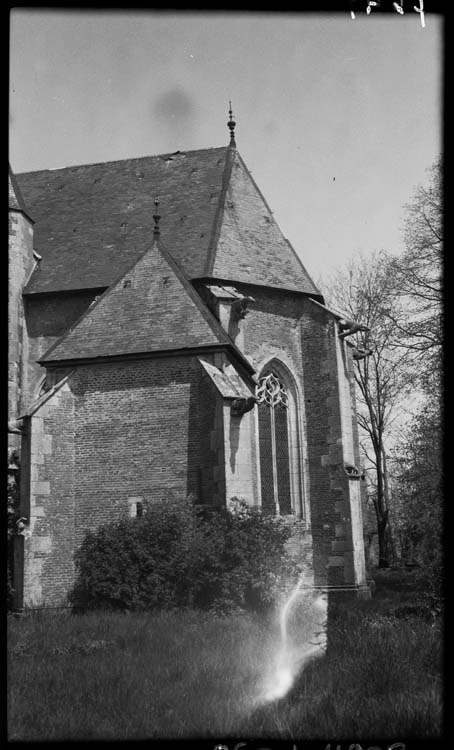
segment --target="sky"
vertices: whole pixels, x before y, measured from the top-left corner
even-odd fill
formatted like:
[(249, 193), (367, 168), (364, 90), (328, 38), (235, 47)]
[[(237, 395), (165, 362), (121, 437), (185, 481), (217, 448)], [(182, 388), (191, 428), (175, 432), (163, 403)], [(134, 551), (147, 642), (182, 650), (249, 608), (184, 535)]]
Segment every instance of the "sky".
[(401, 253), (404, 210), (418, 184), (427, 182), (427, 170), (442, 152), (443, 17), (426, 11), (424, 29), (417, 13), (357, 13), (354, 21), (349, 13), (199, 12), (56, 10), (18, 8), (11, 12), (10, 39), (10, 130), (9, 157), (13, 172), (23, 172), (227, 145), (230, 138), (226, 124), (230, 99), (236, 120), (236, 146), (282, 229), (316, 282), (339, 269), (359, 251), (366, 255), (378, 249)]

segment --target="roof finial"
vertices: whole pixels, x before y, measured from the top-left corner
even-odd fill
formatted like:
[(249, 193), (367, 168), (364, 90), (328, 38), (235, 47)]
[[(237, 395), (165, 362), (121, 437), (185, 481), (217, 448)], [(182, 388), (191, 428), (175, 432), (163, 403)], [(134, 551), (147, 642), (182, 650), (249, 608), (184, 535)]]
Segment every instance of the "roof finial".
[(227, 123), (228, 127), (230, 131), (230, 145), (232, 146), (236, 146), (234, 132), (236, 124), (235, 120), (233, 118), (232, 108), (231, 101), (229, 101), (229, 120)]
[(153, 217), (155, 223), (153, 235), (156, 240), (158, 238), (160, 234), (159, 223), (161, 216), (157, 213), (159, 205), (159, 199), (156, 197), (154, 202), (155, 206), (155, 213)]

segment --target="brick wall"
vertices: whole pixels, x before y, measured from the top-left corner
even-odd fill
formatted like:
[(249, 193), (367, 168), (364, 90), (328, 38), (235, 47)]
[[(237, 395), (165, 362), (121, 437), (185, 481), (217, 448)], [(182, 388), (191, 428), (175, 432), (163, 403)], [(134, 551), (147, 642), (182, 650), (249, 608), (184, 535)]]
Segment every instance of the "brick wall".
[[(256, 408), (239, 418), (230, 417), (230, 403), (224, 402), (196, 358), (177, 356), (77, 366), (65, 385), (38, 408), (31, 420), (31, 487), (33, 530), (26, 544), (25, 562), (30, 572), (26, 596), (55, 604), (63, 602), (74, 574), (72, 567), (72, 550), (80, 545), (88, 530), (130, 513), (131, 501), (141, 501), (144, 506), (171, 493), (181, 497), (191, 493), (204, 502), (225, 502), (226, 496), (241, 495), (254, 504), (258, 498), (258, 484), (255, 422)], [(340, 358), (335, 319), (305, 298), (254, 289), (250, 315), (240, 322), (245, 351), (259, 371), (272, 357), (281, 361), (292, 375), (297, 388), (303, 476), (301, 490), (307, 504), (304, 545), (313, 544), (314, 585), (354, 585), (359, 583), (356, 571), (362, 552), (358, 544), (356, 502), (345, 473), (342, 424), (349, 412), (344, 400), (351, 395), (347, 380), (342, 384), (343, 354)], [(223, 355), (212, 355), (210, 362), (222, 367)], [(350, 442), (355, 431), (350, 417)]]
[(30, 537), (25, 539), (25, 582), (24, 599), (27, 604), (63, 606), (74, 579), (73, 554), (89, 530), (129, 514), (131, 498), (142, 501), (146, 513), (147, 504), (172, 494), (183, 497), (191, 493), (205, 501), (221, 497), (223, 474), (216, 475), (212, 452), (219, 454), (219, 445), (213, 440), (218, 398), (195, 357), (175, 357), (78, 367), (69, 377), (66, 383), (45, 401), (30, 419), (29, 443), (30, 489)]
[(142, 496), (145, 503), (164, 498), (167, 493), (183, 494), (196, 493), (198, 488), (198, 453), (196, 420), (191, 419), (191, 411), (197, 410), (198, 363), (184, 358), (159, 359), (79, 367), (72, 381), (72, 385), (77, 402), (76, 449), (77, 476), (75, 489), (78, 500), (78, 535), (83, 536), (85, 530), (124, 513), (129, 496)]

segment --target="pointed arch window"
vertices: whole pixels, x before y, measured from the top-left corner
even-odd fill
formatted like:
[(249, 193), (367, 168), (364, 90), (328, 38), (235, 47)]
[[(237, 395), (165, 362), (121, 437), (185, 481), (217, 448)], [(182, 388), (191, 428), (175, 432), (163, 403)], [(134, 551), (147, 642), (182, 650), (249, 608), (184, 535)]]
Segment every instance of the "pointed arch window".
[(285, 515), (295, 512), (301, 515), (301, 503), (297, 488), (299, 484), (299, 468), (298, 451), (295, 445), (295, 402), (281, 377), (275, 370), (271, 370), (260, 378), (256, 393), (258, 404), (258, 419), (261, 493), (262, 507), (265, 512), (281, 515)]

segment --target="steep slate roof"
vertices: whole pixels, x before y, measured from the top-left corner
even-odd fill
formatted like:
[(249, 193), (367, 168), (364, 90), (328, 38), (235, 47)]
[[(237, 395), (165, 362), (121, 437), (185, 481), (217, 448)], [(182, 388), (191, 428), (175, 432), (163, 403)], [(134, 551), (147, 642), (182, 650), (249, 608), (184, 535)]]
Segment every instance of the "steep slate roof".
[(159, 195), (162, 218), (162, 235), (174, 258), (189, 279), (214, 278), (275, 287), (319, 295), (318, 291), (295, 253), (278, 228), (266, 204), (234, 147), (217, 148), (20, 174), (17, 179), (23, 194), (35, 217), (35, 249), (43, 258), (25, 290), (29, 293), (60, 291), (108, 286), (144, 252), (153, 235), (153, 199)]
[(232, 341), (189, 283), (166, 251), (155, 241), (150, 249), (94, 303), (73, 327), (49, 349), (40, 361), (48, 363), (89, 358), (127, 355), (226, 345), (237, 354), (250, 371), (251, 366), (238, 351)]
[(14, 175), (10, 166), (9, 165), (8, 188), (8, 207), (11, 209), (21, 211), (29, 217), (27, 218), (31, 218), (26, 206), (20, 190), (16, 179)]
[(37, 220), (35, 227), (35, 249), (43, 257), (25, 292), (59, 291), (108, 286), (137, 259), (142, 255), (150, 244), (153, 231), (154, 198), (159, 195), (164, 240), (178, 262), (184, 258), (183, 269), (195, 276), (203, 275), (204, 263), (221, 187), (227, 148), (218, 148), (180, 154), (139, 158), (16, 175), (19, 185)]
[(234, 152), (227, 185), (219, 236), (207, 276), (223, 279), (232, 279), (238, 282), (257, 284), (320, 295), (318, 290), (287, 239), (283, 236), (266, 202), (238, 153)]

